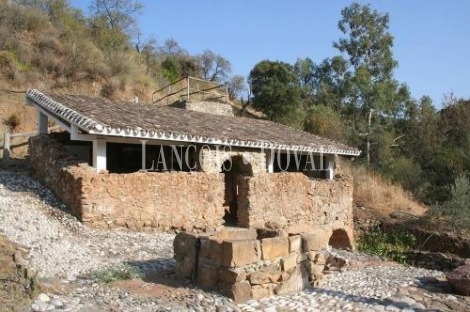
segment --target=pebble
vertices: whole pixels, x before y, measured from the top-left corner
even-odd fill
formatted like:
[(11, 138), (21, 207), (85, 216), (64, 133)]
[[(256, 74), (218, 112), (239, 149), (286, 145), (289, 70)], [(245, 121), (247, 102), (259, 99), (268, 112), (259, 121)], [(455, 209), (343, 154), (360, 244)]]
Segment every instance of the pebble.
[[(442, 272), (390, 264), (377, 257), (373, 257), (353, 251), (336, 251), (356, 265), (342, 272), (333, 272), (325, 276), (323, 285), (314, 289), (308, 289), (289, 296), (276, 296), (248, 302), (237, 306), (228, 299), (217, 294), (188, 288), (182, 293), (179, 288), (171, 294), (146, 297), (128, 293), (111, 285), (98, 284), (86, 277), (88, 272), (114, 264), (131, 263), (145, 274), (157, 271), (174, 269), (173, 251), (172, 246), (174, 234), (90, 229), (71, 216), (49, 190), (25, 173), (0, 171), (0, 232), (14, 242), (30, 248), (28, 257), (23, 261), (36, 272), (42, 281), (56, 280), (65, 290), (41, 293), (31, 304), (31, 311), (129, 311), (166, 311), (170, 312), (187, 311), (375, 311), (451, 310), (460, 311), (470, 310), (470, 299), (444, 292), (428, 291), (426, 282), (435, 279), (432, 286), (445, 283)], [(377, 265), (361, 267), (360, 263), (369, 263), (374, 260)]]
[(50, 301), (50, 297), (46, 294), (42, 293), (38, 295), (37, 299), (44, 302), (48, 302)]

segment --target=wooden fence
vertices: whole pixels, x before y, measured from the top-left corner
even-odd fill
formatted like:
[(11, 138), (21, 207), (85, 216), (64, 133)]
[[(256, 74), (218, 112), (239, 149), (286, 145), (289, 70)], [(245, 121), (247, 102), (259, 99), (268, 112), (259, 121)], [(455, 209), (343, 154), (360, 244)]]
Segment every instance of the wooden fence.
[[(29, 137), (37, 135), (37, 132), (29, 132), (27, 133), (4, 133), (3, 156), (3, 164), (5, 165), (9, 165), (10, 161), (11, 151), (12, 146), (11, 143), (12, 138), (25, 137)], [(48, 128), (48, 132), (59, 129), (61, 127), (57, 126), (53, 126), (53, 127)]]

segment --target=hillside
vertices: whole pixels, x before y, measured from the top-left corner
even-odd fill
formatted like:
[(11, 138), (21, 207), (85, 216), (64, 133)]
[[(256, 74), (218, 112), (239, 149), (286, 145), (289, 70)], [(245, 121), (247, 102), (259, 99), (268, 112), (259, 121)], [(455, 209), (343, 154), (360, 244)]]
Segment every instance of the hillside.
[[(153, 91), (165, 84), (184, 75), (189, 74), (203, 78), (213, 78), (220, 83), (226, 82), (233, 98), (242, 87), (243, 77), (235, 76), (230, 81), (230, 63), (219, 55), (207, 50), (200, 55), (190, 55), (182, 49), (174, 39), (167, 40), (163, 46), (159, 46), (151, 40), (135, 43), (135, 40), (124, 27), (109, 27), (102, 16), (96, 15), (87, 17), (80, 11), (68, 5), (66, 1), (9, 1), (1, 1), (0, 7), (0, 116), (3, 121), (14, 115), (20, 120), (16, 129), (10, 129), (6, 123), (0, 123), (0, 132), (14, 131), (19, 132), (30, 132), (35, 130), (36, 111), (24, 105), (24, 91), (29, 88), (36, 88), (45, 91), (73, 93), (123, 100), (131, 100), (138, 96), (141, 102), (149, 102)], [(385, 182), (378, 176), (362, 172), (356, 176), (356, 202), (358, 206), (378, 208), (378, 214), (386, 217), (393, 209), (420, 215), (424, 212), (422, 206), (413, 202), (409, 195), (398, 186)], [(24, 139), (15, 139), (13, 152), (21, 156), (27, 152)], [(251, 104), (245, 107), (243, 114), (248, 117), (263, 118), (264, 114), (254, 109)], [(233, 101), (234, 110), (240, 112), (242, 108), (238, 101)], [(26, 3), (29, 5), (20, 5), (15, 3)]]

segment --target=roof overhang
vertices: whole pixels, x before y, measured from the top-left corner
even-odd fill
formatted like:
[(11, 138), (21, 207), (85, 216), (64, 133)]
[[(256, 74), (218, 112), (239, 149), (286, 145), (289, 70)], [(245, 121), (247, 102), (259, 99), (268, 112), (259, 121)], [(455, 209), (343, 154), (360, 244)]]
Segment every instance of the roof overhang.
[(261, 149), (270, 149), (288, 151), (296, 151), (308, 153), (331, 154), (350, 156), (358, 156), (362, 153), (358, 150), (348, 150), (331, 148), (306, 146), (307, 145), (293, 145), (281, 144), (264, 140), (259, 140), (255, 141), (234, 139), (222, 139), (211, 137), (195, 135), (150, 129), (144, 129), (140, 127), (114, 127), (89, 118), (74, 110), (67, 107), (61, 103), (57, 102), (35, 89), (29, 89), (26, 94), (27, 104), (35, 107), (63, 127), (69, 132), (72, 132), (72, 128), (80, 129), (84, 132), (93, 135), (107, 137), (112, 137), (133, 138), (137, 140), (153, 140), (179, 142), (214, 145), (224, 145), (228, 146)]

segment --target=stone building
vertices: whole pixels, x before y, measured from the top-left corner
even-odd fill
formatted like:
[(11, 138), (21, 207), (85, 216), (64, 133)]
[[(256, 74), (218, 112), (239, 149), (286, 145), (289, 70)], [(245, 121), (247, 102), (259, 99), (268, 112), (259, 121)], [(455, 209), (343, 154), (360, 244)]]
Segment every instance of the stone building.
[[(341, 165), (341, 158), (360, 155), (360, 150), (323, 138), (262, 119), (234, 117), (229, 104), (200, 100), (192, 102), (189, 98), (174, 106), (120, 102), (83, 96), (43, 93), (37, 90), (29, 90), (26, 95), (27, 104), (37, 107), (39, 135), (30, 139), (30, 154), (33, 170), (70, 208), (83, 222), (102, 227), (125, 226), (132, 228), (146, 228), (171, 229), (199, 232), (216, 230), (228, 225), (246, 228), (274, 228), (296, 233), (323, 230), (331, 243), (347, 246), (352, 245), (352, 179), (346, 167)], [(66, 131), (58, 134), (47, 134), (49, 121), (53, 121)]]

